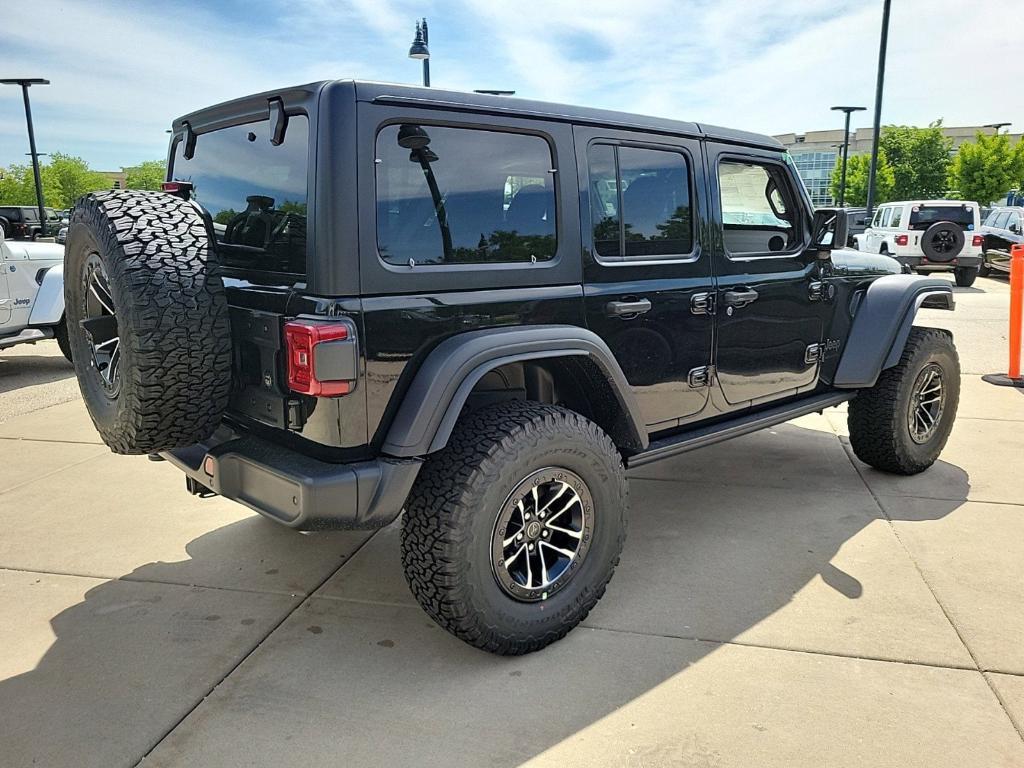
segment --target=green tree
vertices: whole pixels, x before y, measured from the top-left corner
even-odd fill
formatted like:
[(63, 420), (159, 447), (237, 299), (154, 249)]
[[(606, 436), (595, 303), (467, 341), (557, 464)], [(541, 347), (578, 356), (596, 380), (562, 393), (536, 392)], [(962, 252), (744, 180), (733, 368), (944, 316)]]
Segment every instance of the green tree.
[(1006, 134), (994, 135), (985, 135), (979, 132), (975, 141), (962, 144), (950, 167), (949, 184), (964, 199), (986, 205), (1004, 196), (1012, 188), (1021, 188), (1024, 177), (1024, 142), (1018, 142), (1017, 147), (1012, 147)]
[(153, 160), (144, 162), (136, 166), (123, 168), (126, 178), (126, 188), (144, 190), (160, 190), (162, 184), (166, 178), (166, 167), (163, 160)]
[(879, 141), (880, 149), (884, 150), (894, 176), (893, 200), (935, 199), (945, 197), (947, 188), (952, 142), (942, 134), (942, 120), (931, 123), (926, 129), (909, 126), (886, 126), (882, 131)]
[[(869, 170), (870, 166), (870, 154), (859, 154), (848, 157), (845, 197), (844, 203), (851, 206), (866, 206)], [(874, 204), (878, 204), (898, 199), (894, 194), (895, 182), (894, 173), (884, 150), (880, 146), (876, 174), (876, 182)], [(831, 197), (838, 199), (840, 186), (842, 165), (840, 160), (833, 170), (831, 181)]]
[(56, 196), (48, 190), (44, 179), (47, 205), (58, 208), (67, 208), (72, 206), (78, 198), (90, 192), (109, 189), (112, 183), (106, 176), (90, 169), (88, 163), (80, 157), (54, 152), (48, 165), (49, 172), (58, 183), (60, 190)]
[[(33, 206), (37, 204), (37, 199), (32, 166), (25, 164), (15, 164), (3, 169), (3, 177), (0, 181), (0, 205), (16, 205)], [(59, 177), (49, 165), (42, 165), (40, 171), (45, 205), (49, 207), (63, 207), (64, 196)]]

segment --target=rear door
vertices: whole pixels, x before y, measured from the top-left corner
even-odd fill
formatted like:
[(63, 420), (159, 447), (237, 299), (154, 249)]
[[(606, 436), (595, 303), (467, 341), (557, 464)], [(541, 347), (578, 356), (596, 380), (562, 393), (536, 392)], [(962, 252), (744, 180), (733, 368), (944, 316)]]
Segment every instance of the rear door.
[(735, 410), (808, 390), (816, 387), (819, 367), (816, 354), (822, 339), (823, 319), (817, 252), (810, 249), (810, 218), (792, 171), (777, 152), (743, 150), (709, 142), (708, 151), (713, 203), (712, 214), (721, 234), (716, 258), (718, 335), (716, 346), (716, 375), (728, 409)]
[(646, 136), (632, 132), (575, 127), (575, 143), (579, 175), (584, 264), (584, 292), (588, 326), (608, 343), (633, 389), (650, 431), (675, 427), (681, 418), (700, 412), (707, 403), (713, 332), (713, 294), (711, 256), (699, 234), (702, 213), (706, 211), (706, 195), (700, 145), (696, 139)]

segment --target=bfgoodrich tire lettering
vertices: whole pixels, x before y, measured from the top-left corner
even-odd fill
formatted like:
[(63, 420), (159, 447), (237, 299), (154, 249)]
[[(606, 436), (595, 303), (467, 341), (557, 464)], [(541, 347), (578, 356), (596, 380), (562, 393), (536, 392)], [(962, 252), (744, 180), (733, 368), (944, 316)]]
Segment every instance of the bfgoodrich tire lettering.
[[(862, 391), (850, 402), (848, 420), (851, 446), (859, 459), (880, 470), (906, 475), (916, 474), (930, 467), (937, 459), (947, 440), (955, 419), (960, 389), (960, 370), (957, 354), (950, 335), (942, 330), (913, 327), (898, 365), (883, 371), (874, 387)], [(940, 399), (930, 411), (936, 423), (928, 423), (929, 416), (914, 429), (915, 411), (937, 394)], [(935, 390), (934, 375), (937, 370), (939, 390)]]
[[(438, 624), (467, 643), (491, 652), (512, 655), (535, 651), (563, 637), (586, 616), (600, 598), (613, 573), (623, 546), (628, 492), (621, 457), (609, 437), (593, 423), (568, 409), (531, 402), (513, 401), (472, 413), (459, 422), (446, 448), (427, 459), (407, 504), (402, 526), (402, 560), (407, 581), (418, 602)], [(571, 577), (546, 599), (524, 593), (520, 600), (500, 584), (491, 556), (495, 524), (510, 495), (529, 477), (557, 477), (558, 469), (569, 470), (563, 475), (586, 484), (582, 497), (591, 499), (588, 548)]]
[[(231, 344), (229, 314), (223, 284), (212, 268), (213, 256), (202, 218), (191, 204), (162, 192), (118, 190), (87, 195), (78, 201), (71, 216), (65, 256), (65, 307), (71, 351), (82, 394), (94, 423), (105, 443), (116, 453), (143, 454), (190, 445), (211, 435), (226, 410), (231, 384)], [(117, 325), (104, 331), (108, 338), (117, 333), (117, 382), (104, 381), (97, 369), (97, 357), (106, 371), (107, 358), (94, 354), (94, 338), (81, 324), (90, 317), (90, 275), (100, 275), (110, 291), (102, 291), (102, 306), (110, 305)]]

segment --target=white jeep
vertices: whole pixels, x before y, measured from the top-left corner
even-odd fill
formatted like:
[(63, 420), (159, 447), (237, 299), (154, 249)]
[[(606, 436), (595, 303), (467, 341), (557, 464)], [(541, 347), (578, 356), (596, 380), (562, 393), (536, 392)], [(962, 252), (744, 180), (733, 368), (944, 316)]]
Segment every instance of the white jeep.
[(55, 338), (64, 356), (71, 361), (64, 310), (63, 265), (65, 247), (51, 243), (29, 242), (7, 240), (0, 231), (0, 349), (23, 343), (33, 343), (44, 339)]
[(968, 287), (974, 282), (982, 262), (983, 236), (979, 233), (980, 225), (979, 206), (976, 202), (948, 200), (927, 200), (886, 203), (877, 207), (870, 225), (863, 233), (853, 236), (859, 250), (891, 256), (921, 274), (939, 271), (953, 271), (957, 286)]

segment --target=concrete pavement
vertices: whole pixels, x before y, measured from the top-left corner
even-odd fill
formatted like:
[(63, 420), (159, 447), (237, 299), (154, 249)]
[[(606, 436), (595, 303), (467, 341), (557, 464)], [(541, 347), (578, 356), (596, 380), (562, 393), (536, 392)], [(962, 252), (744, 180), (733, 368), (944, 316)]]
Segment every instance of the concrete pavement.
[(637, 471), (631, 479), (632, 516), (626, 550), (608, 592), (583, 626), (547, 650), (522, 658), (497, 658), (471, 649), (436, 627), (414, 603), (400, 575), (396, 527), (376, 533), (300, 536), (223, 500), (190, 498), (178, 473), (166, 464), (113, 456), (101, 445), (81, 405), (59, 376), (27, 399), (12, 382), (11, 357), (0, 365), (0, 583), (0, 766), (380, 765), (385, 766), (1024, 766), (1024, 476), (1013, 467), (1024, 454), (1024, 392), (992, 388), (979, 375), (1005, 367), (1005, 281), (979, 279), (973, 289), (957, 290), (958, 311), (937, 321), (955, 330), (965, 372), (960, 417), (940, 464), (917, 478), (893, 478), (861, 465), (849, 452), (842, 410), (816, 415)]

